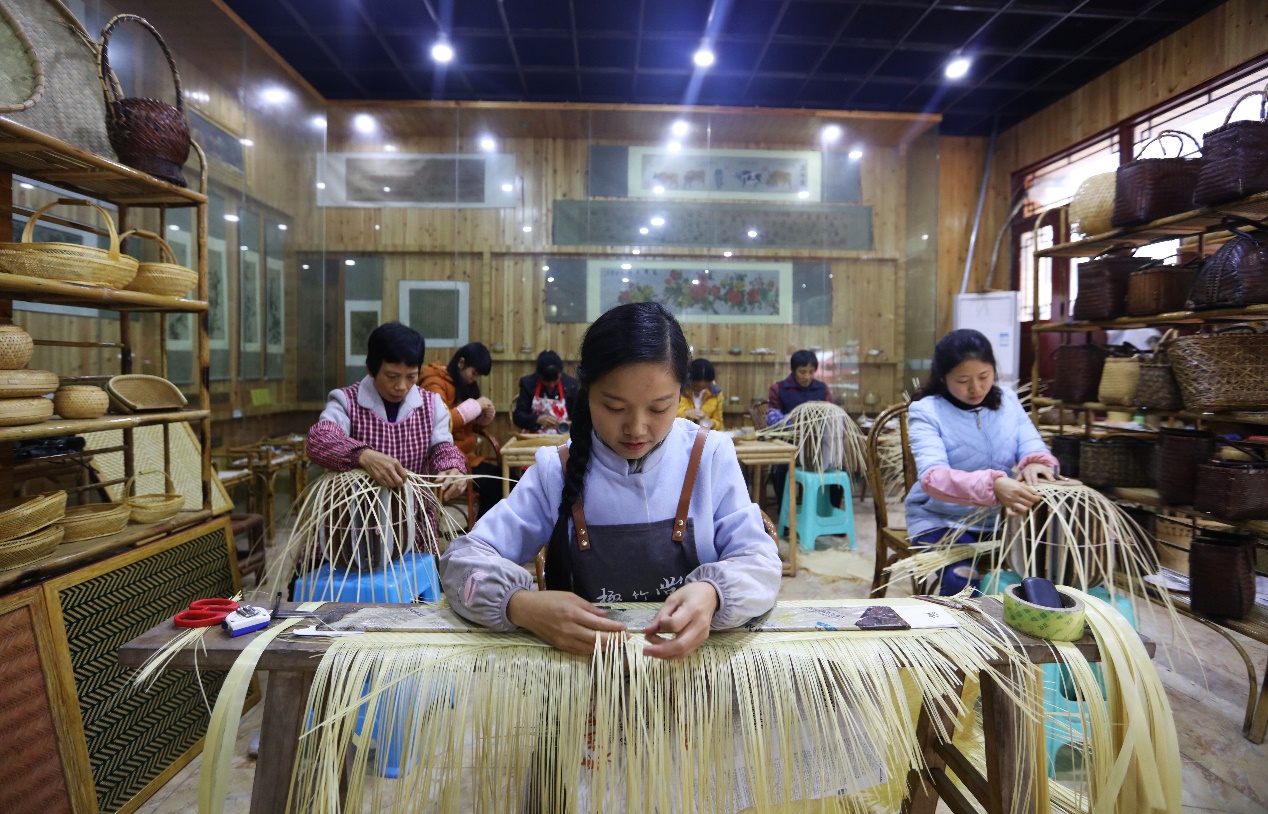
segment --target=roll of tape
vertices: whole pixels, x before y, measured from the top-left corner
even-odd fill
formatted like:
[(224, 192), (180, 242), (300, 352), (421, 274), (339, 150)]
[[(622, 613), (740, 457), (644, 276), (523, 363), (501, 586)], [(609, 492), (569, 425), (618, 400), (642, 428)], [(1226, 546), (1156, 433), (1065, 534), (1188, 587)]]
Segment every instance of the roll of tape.
[(1081, 600), (1067, 593), (1058, 585), (1057, 589), (1065, 606), (1059, 609), (1032, 604), (1019, 596), (1021, 585), (1008, 585), (1004, 592), (1003, 611), (1004, 621), (1016, 630), (1036, 638), (1058, 641), (1073, 641), (1082, 637), (1084, 631), (1085, 609)]

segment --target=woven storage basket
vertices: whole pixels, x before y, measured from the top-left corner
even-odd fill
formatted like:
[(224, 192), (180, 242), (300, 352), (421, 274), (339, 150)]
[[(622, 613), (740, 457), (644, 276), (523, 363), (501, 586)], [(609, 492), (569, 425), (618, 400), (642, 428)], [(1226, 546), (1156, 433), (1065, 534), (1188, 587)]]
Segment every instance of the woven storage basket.
[(1151, 470), (1153, 445), (1147, 440), (1118, 436), (1102, 438), (1083, 439), (1080, 449), (1080, 479), (1091, 487), (1147, 487), (1152, 485), (1152, 475)]
[(66, 509), (66, 492), (59, 491), (24, 499), (19, 503), (0, 512), (0, 541), (11, 540), (29, 535), (61, 519)]
[(1186, 575), (1188, 574), (1188, 551), (1195, 534), (1194, 527), (1187, 522), (1171, 517), (1158, 515), (1155, 522), (1155, 537), (1158, 543), (1157, 550), (1161, 565)]
[[(1225, 224), (1233, 236), (1206, 261), (1194, 280), (1188, 298), (1188, 306), (1196, 309), (1236, 307), (1268, 302), (1268, 232), (1261, 223), (1240, 218), (1225, 218)], [(1237, 228), (1238, 224), (1247, 226), (1251, 229)]]
[(1212, 412), (1238, 410), (1261, 410), (1268, 402), (1268, 334), (1224, 332), (1212, 334), (1202, 334), (1175, 339), (1167, 350), (1167, 357), (1181, 392), (1185, 408), (1194, 411)]
[(59, 381), (57, 374), (47, 371), (22, 369), (20, 370), (0, 370), (0, 399), (22, 398), (47, 395), (57, 390)]
[[(1263, 90), (1243, 94), (1229, 110), (1223, 125), (1204, 134), (1203, 141), (1204, 162), (1194, 192), (1194, 203), (1204, 206), (1239, 199), (1268, 189), (1268, 97)], [(1260, 98), (1259, 119), (1231, 122), (1232, 116), (1241, 102), (1253, 97)]]
[(1110, 358), (1105, 360), (1097, 400), (1103, 404), (1125, 406), (1131, 405), (1137, 391), (1140, 374), (1140, 360), (1138, 356)]
[(128, 290), (153, 294), (162, 296), (183, 297), (198, 283), (198, 271), (177, 264), (175, 255), (167, 241), (155, 233), (144, 230), (136, 229), (123, 233), (121, 240), (134, 236), (154, 241), (159, 245), (161, 262), (140, 262), (135, 279), (127, 286)]
[[(1177, 157), (1149, 158), (1138, 158), (1119, 167), (1116, 171), (1116, 190), (1112, 224), (1119, 228), (1142, 224), (1193, 209), (1193, 193), (1202, 164), (1202, 158)], [(1184, 151), (1184, 138), (1190, 139), (1197, 148), (1197, 142), (1189, 134), (1173, 130), (1163, 130), (1158, 136), (1141, 146), (1141, 154), (1152, 144), (1166, 137), (1176, 138), (1180, 143), (1180, 153)]]
[(174, 517), (183, 507), (185, 500), (184, 495), (177, 492), (174, 484), (170, 477), (165, 475), (166, 492), (162, 494), (131, 495), (132, 486), (135, 480), (135, 475), (126, 482), (124, 492), (124, 501), (130, 510), (131, 521), (138, 523), (158, 523)]
[(25, 425), (43, 422), (51, 417), (53, 413), (53, 402), (49, 399), (38, 397), (31, 398), (13, 398), (0, 400), (0, 427)]
[(1225, 461), (1213, 460), (1202, 462), (1197, 466), (1193, 501), (1194, 510), (1210, 513), (1221, 519), (1235, 521), (1268, 519), (1268, 461)]
[[(35, 211), (25, 226), (20, 243), (0, 243), (0, 272), (45, 279), (87, 284), (116, 289), (126, 288), (136, 274), (138, 263), (136, 259), (120, 253), (118, 235), (113, 219), (104, 209), (88, 201), (73, 199), (60, 199)], [(109, 249), (81, 245), (56, 242), (32, 242), (33, 230), (40, 217), (48, 210), (56, 205), (86, 205), (96, 209), (104, 219), (109, 235)]]
[(1060, 476), (1073, 478), (1078, 476), (1079, 470), (1079, 464), (1080, 446), (1084, 436), (1077, 435), (1057, 435), (1052, 438), (1051, 449), (1054, 456), (1058, 459)]
[(81, 505), (67, 509), (61, 524), (65, 531), (64, 542), (72, 542), (100, 537), (120, 532), (128, 525), (132, 508), (126, 503), (99, 503)]
[(1249, 614), (1254, 606), (1256, 590), (1254, 568), (1255, 538), (1245, 533), (1204, 530), (1190, 544), (1189, 564), (1191, 611), (1205, 615), (1233, 618), (1241, 618)]
[(1125, 314), (1128, 285), (1131, 274), (1150, 263), (1148, 259), (1129, 257), (1100, 257), (1078, 265), (1078, 296), (1074, 304), (1073, 317), (1078, 320), (1102, 320), (1115, 318)]
[(1092, 176), (1083, 181), (1074, 194), (1069, 209), (1069, 217), (1072, 227), (1085, 236), (1100, 235), (1113, 229), (1111, 222), (1115, 197), (1116, 173), (1110, 172)]
[(1165, 361), (1157, 361), (1159, 357), (1155, 356), (1153, 361), (1142, 361), (1140, 365), (1139, 381), (1133, 401), (1136, 406), (1147, 409), (1170, 411), (1180, 410), (1184, 405), (1181, 394), (1170, 364)]
[(142, 374), (128, 374), (112, 377), (105, 385), (111, 404), (117, 411), (127, 413), (155, 410), (179, 410), (187, 405), (187, 400), (177, 387), (167, 380), (159, 377)]
[(1175, 429), (1161, 429), (1155, 454), (1156, 466), (1156, 486), (1161, 500), (1169, 505), (1189, 504), (1193, 502), (1197, 465), (1211, 458), (1216, 452), (1216, 434), (1207, 431)]
[(1096, 399), (1105, 360), (1108, 354), (1104, 347), (1090, 343), (1082, 345), (1063, 345), (1053, 351), (1052, 356), (1056, 362), (1056, 373), (1053, 386), (1053, 397), (1063, 402), (1080, 403), (1092, 401)]
[(1197, 267), (1181, 266), (1152, 266), (1132, 272), (1129, 276), (1126, 300), (1126, 313), (1130, 315), (1151, 315), (1184, 310), (1190, 289), (1198, 272)]
[(89, 419), (98, 418), (105, 414), (109, 406), (109, 397), (103, 389), (89, 385), (72, 385), (59, 388), (54, 397), (54, 407), (56, 414), (66, 419)]
[(23, 368), (29, 361), (33, 353), (34, 345), (32, 338), (26, 331), (16, 325), (0, 325), (0, 370), (11, 370)]
[(63, 531), (60, 525), (52, 525), (30, 535), (10, 541), (0, 542), (0, 569), (19, 568), (54, 552), (63, 539)]

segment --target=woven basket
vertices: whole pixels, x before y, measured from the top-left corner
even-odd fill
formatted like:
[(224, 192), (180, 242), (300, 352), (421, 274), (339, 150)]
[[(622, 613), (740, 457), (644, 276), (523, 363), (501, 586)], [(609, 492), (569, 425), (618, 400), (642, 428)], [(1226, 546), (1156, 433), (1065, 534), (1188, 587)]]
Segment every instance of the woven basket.
[(1078, 265), (1078, 294), (1073, 311), (1073, 317), (1078, 320), (1104, 320), (1119, 317), (1125, 313), (1128, 285), (1131, 274), (1151, 263), (1148, 259), (1129, 257), (1100, 257)]
[(1195, 534), (1193, 526), (1186, 522), (1170, 517), (1159, 515), (1155, 522), (1155, 536), (1158, 543), (1157, 550), (1160, 564), (1185, 575), (1189, 574), (1188, 552)]
[(1143, 439), (1120, 436), (1112, 436), (1104, 438), (1089, 438), (1082, 441), (1080, 449), (1080, 479), (1090, 487), (1148, 487), (1152, 485), (1152, 458), (1153, 444)]
[(1142, 361), (1140, 365), (1139, 381), (1133, 401), (1136, 406), (1147, 409), (1169, 411), (1180, 410), (1184, 405), (1181, 394), (1170, 364), (1165, 361), (1158, 362), (1155, 355), (1155, 361)]
[[(1268, 95), (1263, 91), (1255, 91), (1243, 95), (1229, 110), (1223, 125), (1204, 134), (1203, 143), (1204, 163), (1194, 191), (1194, 203), (1204, 206), (1239, 199), (1268, 189)], [(1253, 97), (1260, 97), (1259, 119), (1231, 122), (1232, 116), (1241, 102)]]
[(51, 525), (28, 536), (0, 543), (0, 569), (9, 569), (24, 566), (54, 552), (63, 539), (63, 531), (60, 525)]
[(1126, 300), (1126, 312), (1130, 315), (1151, 315), (1184, 310), (1190, 289), (1198, 272), (1197, 267), (1181, 266), (1153, 266), (1132, 272), (1129, 277)]
[(159, 377), (142, 374), (127, 374), (113, 377), (106, 383), (106, 390), (110, 398), (111, 405), (119, 412), (128, 413), (156, 410), (179, 410), (187, 405), (187, 400), (177, 387), (167, 380)]
[(1110, 358), (1105, 360), (1097, 400), (1103, 404), (1125, 406), (1131, 405), (1137, 391), (1140, 374), (1140, 360), (1138, 356)]
[(57, 374), (47, 371), (22, 369), (0, 371), (0, 399), (23, 398), (47, 395), (57, 390), (59, 381)]
[(61, 524), (65, 531), (64, 542), (72, 542), (100, 537), (120, 532), (128, 525), (132, 508), (126, 503), (99, 503), (76, 506), (67, 510)]
[[(1196, 309), (1236, 307), (1268, 302), (1268, 232), (1260, 223), (1241, 218), (1225, 218), (1225, 224), (1233, 236), (1207, 260), (1193, 282), (1188, 299), (1188, 306)], [(1251, 229), (1239, 229), (1236, 225), (1248, 225)]]
[(1167, 351), (1167, 357), (1180, 389), (1186, 410), (1212, 412), (1236, 410), (1261, 410), (1268, 402), (1268, 334), (1226, 332), (1182, 337), (1173, 341)]
[[(116, 289), (126, 288), (136, 274), (138, 263), (136, 259), (120, 253), (118, 234), (113, 220), (107, 211), (92, 202), (74, 199), (61, 199), (37, 209), (25, 225), (20, 243), (0, 243), (0, 272), (45, 279), (87, 284)], [(96, 209), (104, 219), (109, 235), (109, 249), (81, 245), (57, 242), (32, 242), (33, 230), (40, 217), (48, 210), (56, 205), (85, 205)]]
[(1110, 172), (1091, 176), (1082, 182), (1073, 196), (1069, 209), (1069, 217), (1072, 227), (1086, 237), (1105, 233), (1111, 231), (1115, 195), (1116, 173)]
[(61, 519), (65, 512), (67, 495), (63, 490), (52, 493), (24, 499), (18, 504), (0, 512), (0, 541), (11, 540), (29, 535)]
[(1189, 504), (1193, 502), (1197, 465), (1211, 458), (1216, 452), (1216, 437), (1214, 433), (1198, 430), (1162, 429), (1158, 440), (1156, 452), (1156, 487), (1162, 501), (1170, 505)]
[(37, 103), (43, 94), (45, 78), (39, 55), (29, 38), (8, 12), (0, 5), (0, 63), (0, 113), (13, 113), (29, 109)]
[(183, 507), (185, 501), (184, 494), (178, 493), (172, 479), (165, 474), (166, 493), (160, 494), (130, 495), (135, 477), (128, 478), (124, 490), (124, 502), (129, 507), (131, 521), (137, 523), (158, 523), (174, 517)]
[(91, 419), (98, 418), (105, 414), (109, 406), (109, 398), (105, 391), (98, 387), (89, 385), (73, 385), (59, 388), (54, 397), (54, 407), (56, 414), (65, 419)]
[[(1115, 202), (1112, 223), (1116, 227), (1134, 226), (1193, 209), (1193, 194), (1202, 165), (1202, 158), (1177, 157), (1138, 158), (1119, 167), (1116, 172)], [(1183, 153), (1185, 137), (1198, 146), (1196, 140), (1183, 131), (1165, 130), (1141, 147), (1141, 154), (1150, 145), (1166, 137), (1177, 138)]]
[(1053, 386), (1053, 397), (1063, 402), (1076, 403), (1090, 402), (1096, 399), (1105, 360), (1108, 354), (1104, 347), (1090, 343), (1082, 345), (1063, 345), (1053, 351), (1052, 356), (1056, 362), (1056, 373)]
[(1060, 476), (1074, 478), (1078, 476), (1079, 470), (1079, 464), (1080, 446), (1084, 436), (1077, 435), (1057, 435), (1052, 438), (1051, 449), (1054, 456), (1058, 460)]
[(135, 279), (127, 286), (128, 290), (153, 294), (162, 296), (183, 297), (198, 283), (198, 271), (177, 264), (175, 255), (167, 241), (155, 233), (135, 228), (121, 235), (121, 241), (131, 236), (147, 239), (157, 242), (160, 252), (161, 262), (140, 262)]
[(23, 368), (29, 361), (33, 353), (34, 345), (32, 338), (26, 331), (16, 325), (0, 325), (0, 370), (11, 370)]
[(1189, 563), (1191, 611), (1205, 615), (1240, 619), (1250, 613), (1254, 606), (1256, 592), (1254, 568), (1255, 538), (1243, 533), (1205, 530), (1193, 540), (1190, 546)]
[(53, 416), (53, 404), (51, 400), (41, 397), (31, 398), (13, 398), (0, 400), (0, 427), (27, 425), (43, 422)]
[(1230, 461), (1212, 460), (1200, 463), (1196, 469), (1193, 505), (1196, 511), (1211, 513), (1220, 519), (1238, 521), (1268, 519), (1268, 461)]

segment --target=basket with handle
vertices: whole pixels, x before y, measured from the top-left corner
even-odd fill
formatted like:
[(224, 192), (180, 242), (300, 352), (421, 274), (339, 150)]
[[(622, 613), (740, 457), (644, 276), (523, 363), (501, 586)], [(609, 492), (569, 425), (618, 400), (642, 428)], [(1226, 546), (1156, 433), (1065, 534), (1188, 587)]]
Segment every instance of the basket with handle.
[(1152, 263), (1146, 258), (1103, 256), (1080, 264), (1078, 268), (1078, 294), (1073, 311), (1073, 317), (1078, 320), (1102, 320), (1115, 318), (1125, 314), (1128, 287), (1131, 274)]
[(50, 418), (53, 414), (53, 402), (49, 399), (41, 397), (29, 397), (27, 398), (7, 398), (0, 401), (0, 427), (28, 425), (42, 422)]
[(27, 536), (8, 541), (0, 542), (0, 569), (11, 569), (26, 565), (54, 552), (63, 539), (63, 530), (60, 525), (53, 524)]
[(67, 496), (65, 490), (22, 499), (16, 504), (0, 511), (0, 541), (11, 540), (29, 535), (61, 519), (66, 509)]
[[(1200, 147), (1191, 135), (1177, 130), (1163, 130), (1154, 138), (1144, 144), (1136, 159), (1120, 166), (1116, 171), (1115, 201), (1112, 222), (1114, 227), (1134, 226), (1193, 209), (1193, 193), (1202, 164), (1202, 158), (1186, 158), (1182, 155), (1187, 138), (1200, 151)], [(1180, 144), (1178, 155), (1158, 158), (1146, 158), (1140, 157), (1149, 146), (1168, 137), (1176, 139)]]
[(1092, 402), (1096, 397), (1108, 351), (1104, 347), (1089, 342), (1082, 345), (1063, 345), (1053, 350), (1052, 357), (1056, 362), (1056, 372), (1053, 385), (1053, 397), (1060, 401), (1072, 403)]
[[(177, 186), (186, 186), (181, 169), (188, 157), (190, 149), (190, 132), (184, 109), (180, 77), (172, 54), (159, 32), (145, 18), (132, 14), (120, 14), (112, 18), (102, 30), (98, 59), (98, 74), (106, 104), (106, 125), (110, 142), (121, 162)], [(139, 97), (125, 97), (109, 63), (109, 40), (115, 28), (123, 22), (134, 22), (148, 30), (157, 41), (166, 59), (176, 90), (176, 106), (158, 100)]]
[[(1222, 126), (1204, 134), (1202, 146), (1204, 161), (1194, 192), (1194, 203), (1205, 206), (1242, 198), (1268, 189), (1268, 94), (1267, 89), (1247, 93), (1240, 97), (1229, 110)], [(1242, 102), (1256, 96), (1260, 99), (1259, 119), (1232, 121), (1232, 117)]]
[[(45, 279), (87, 284), (115, 289), (125, 288), (136, 275), (138, 260), (120, 252), (119, 238), (113, 219), (107, 211), (91, 201), (76, 199), (59, 199), (36, 210), (25, 225), (20, 243), (0, 243), (0, 272)], [(32, 242), (34, 226), (48, 210), (59, 205), (78, 205), (89, 206), (97, 210), (104, 220), (109, 236), (109, 249), (59, 242)]]
[(1086, 237), (1105, 233), (1112, 230), (1112, 216), (1114, 207), (1116, 175), (1113, 171), (1088, 177), (1080, 185), (1073, 196), (1069, 209), (1069, 219), (1072, 227)]
[(1208, 529), (1203, 531), (1190, 543), (1189, 564), (1191, 608), (1195, 613), (1232, 618), (1242, 618), (1251, 612), (1255, 603), (1256, 589), (1254, 568), (1256, 540), (1253, 536), (1237, 531)]
[(185, 496), (177, 491), (174, 483), (166, 473), (164, 475), (166, 492), (161, 494), (131, 495), (136, 476), (129, 478), (125, 484), (124, 493), (124, 503), (129, 507), (131, 521), (137, 523), (159, 523), (174, 517), (184, 505)]
[(1082, 441), (1080, 451), (1080, 479), (1090, 487), (1152, 487), (1152, 463), (1153, 443), (1137, 437), (1117, 435), (1107, 437), (1087, 438)]
[(1156, 487), (1162, 502), (1171, 505), (1188, 504), (1193, 502), (1197, 465), (1214, 456), (1216, 448), (1216, 435), (1210, 431), (1165, 428), (1160, 431), (1155, 455), (1157, 464)]
[(1129, 275), (1126, 300), (1126, 314), (1131, 315), (1152, 315), (1184, 310), (1191, 286), (1202, 265), (1200, 258), (1181, 265), (1149, 265), (1133, 272)]
[(1268, 403), (1268, 334), (1257, 333), (1249, 326), (1233, 326), (1216, 332), (1183, 337), (1173, 340), (1167, 350), (1167, 356), (1180, 389), (1187, 410), (1212, 412), (1236, 410), (1258, 410)]
[(141, 262), (133, 281), (127, 286), (127, 290), (147, 293), (164, 296), (184, 297), (198, 283), (198, 271), (177, 264), (175, 255), (167, 241), (155, 233), (140, 229), (132, 229), (120, 236), (121, 241), (133, 236), (153, 241), (158, 244), (161, 260), (157, 262)]
[(72, 542), (100, 537), (120, 532), (128, 525), (132, 509), (126, 502), (105, 503), (85, 504), (69, 508), (60, 522), (64, 530), (64, 542)]
[(1105, 360), (1101, 379), (1098, 389), (1097, 401), (1107, 405), (1126, 406), (1131, 405), (1137, 390), (1140, 373), (1140, 357), (1134, 355), (1130, 356), (1113, 356)]
[(13, 370), (25, 367), (33, 354), (34, 344), (32, 337), (21, 327), (14, 325), (0, 325), (0, 370)]
[(1153, 354), (1142, 358), (1140, 366), (1140, 376), (1133, 402), (1136, 406), (1148, 409), (1172, 411), (1183, 409), (1183, 400), (1167, 356), (1167, 348), (1177, 334), (1174, 328), (1168, 330), (1160, 339)]
[(1250, 460), (1225, 460), (1215, 459), (1200, 461), (1196, 467), (1193, 506), (1196, 511), (1210, 513), (1223, 520), (1239, 521), (1268, 519), (1268, 460), (1255, 448), (1238, 444), (1231, 445), (1247, 455)]
[(1236, 216), (1226, 216), (1222, 224), (1234, 235), (1206, 261), (1193, 281), (1188, 298), (1188, 305), (1195, 309), (1241, 307), (1252, 304), (1268, 302), (1268, 224)]

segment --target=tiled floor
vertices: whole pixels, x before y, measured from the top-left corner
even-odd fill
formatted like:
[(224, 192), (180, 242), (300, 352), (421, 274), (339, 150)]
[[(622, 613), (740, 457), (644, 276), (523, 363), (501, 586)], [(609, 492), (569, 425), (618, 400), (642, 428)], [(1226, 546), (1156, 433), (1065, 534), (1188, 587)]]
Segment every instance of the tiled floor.
[[(1220, 636), (1186, 619), (1182, 629), (1194, 646), (1172, 642), (1171, 634), (1158, 616), (1142, 618), (1142, 631), (1160, 644), (1154, 664), (1168, 692), (1178, 732), (1182, 762), (1184, 812), (1228, 812), (1232, 814), (1268, 813), (1268, 744), (1253, 745), (1240, 734), (1248, 688), (1245, 667), (1233, 648)], [(784, 579), (780, 598), (865, 597), (870, 584), (874, 546), (874, 523), (870, 500), (857, 505), (858, 551), (849, 550), (846, 538), (820, 537), (815, 551), (800, 556), (798, 577)], [(173, 814), (196, 811), (200, 759), (195, 759), (139, 809), (139, 814)], [(255, 761), (245, 758), (248, 740), (259, 725), (261, 706), (257, 706), (243, 718), (225, 814), (247, 814)], [(1244, 642), (1255, 661), (1259, 677), (1263, 675), (1266, 647), (1248, 640)], [(901, 584), (890, 591), (896, 597), (910, 592)], [(1201, 654), (1200, 666), (1192, 655)]]

